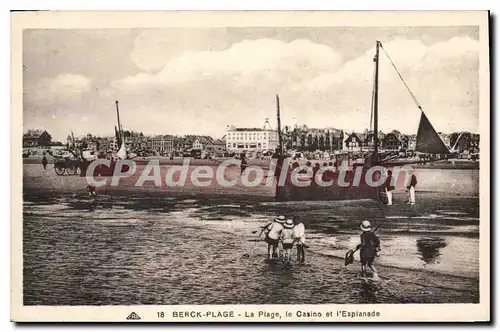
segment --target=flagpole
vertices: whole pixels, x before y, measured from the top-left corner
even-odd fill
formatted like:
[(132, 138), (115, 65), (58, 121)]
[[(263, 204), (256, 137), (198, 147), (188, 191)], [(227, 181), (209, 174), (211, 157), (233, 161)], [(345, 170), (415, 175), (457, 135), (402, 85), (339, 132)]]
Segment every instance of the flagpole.
[(374, 124), (373, 122), (374, 136), (374, 158), (376, 163), (378, 164), (378, 97), (379, 63), (379, 52), (380, 42), (376, 40), (376, 54), (374, 59), (375, 63), (374, 91), (373, 102), (373, 118)]

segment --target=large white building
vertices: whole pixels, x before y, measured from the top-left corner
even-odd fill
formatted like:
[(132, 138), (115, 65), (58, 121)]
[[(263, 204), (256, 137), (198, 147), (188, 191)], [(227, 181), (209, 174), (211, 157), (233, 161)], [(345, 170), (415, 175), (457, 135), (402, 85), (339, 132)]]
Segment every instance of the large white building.
[(274, 152), (278, 146), (278, 132), (270, 127), (269, 123), (267, 120), (263, 128), (237, 128), (233, 126), (228, 126), (226, 136), (226, 147), (227, 151), (236, 153), (247, 152), (260, 152), (264, 153), (269, 151)]

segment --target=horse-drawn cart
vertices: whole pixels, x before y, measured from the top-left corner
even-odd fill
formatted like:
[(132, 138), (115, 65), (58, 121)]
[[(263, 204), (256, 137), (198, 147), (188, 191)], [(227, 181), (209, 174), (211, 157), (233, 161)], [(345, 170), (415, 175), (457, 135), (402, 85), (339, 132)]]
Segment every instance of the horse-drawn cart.
[(79, 175), (81, 172), (81, 164), (80, 160), (76, 159), (72, 159), (68, 157), (65, 157), (61, 158), (57, 158), (54, 162), (54, 169), (57, 175), (61, 176), (64, 175)]

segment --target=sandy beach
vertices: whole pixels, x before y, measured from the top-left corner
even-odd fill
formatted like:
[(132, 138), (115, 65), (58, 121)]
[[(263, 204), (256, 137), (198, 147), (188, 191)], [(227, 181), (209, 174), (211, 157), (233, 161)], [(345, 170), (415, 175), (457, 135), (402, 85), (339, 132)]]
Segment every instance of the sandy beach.
[[(428, 190), (419, 192), (416, 206), (405, 205), (405, 192), (396, 190), (393, 206), (389, 207), (373, 200), (320, 201), (300, 202), (275, 202), (271, 190), (260, 196), (253, 192), (201, 190), (160, 191), (153, 188), (139, 190), (127, 185), (111, 188), (98, 188), (97, 208), (89, 211), (85, 193), (85, 179), (77, 176), (57, 176), (53, 170), (43, 171), (40, 165), (25, 165), (23, 183), (24, 267), (24, 304), (101, 304), (288, 303), (439, 303), (476, 303), (479, 299), (479, 263), (478, 242), (479, 232), (478, 197), (472, 192), (444, 192)], [(253, 233), (278, 214), (300, 216), (306, 225), (309, 246), (306, 265), (295, 265), (290, 269), (265, 263), (265, 244)], [(359, 242), (358, 222), (368, 217), (373, 224), (382, 224), (378, 233), (382, 241), (382, 253), (377, 262), (383, 281), (373, 284), (358, 280), (359, 264), (343, 267), (343, 255)], [(275, 283), (288, 285), (289, 296), (271, 292)], [(137, 290), (132, 299), (127, 291), (131, 287)], [(232, 276), (237, 275), (241, 282), (231, 283)], [(252, 248), (249, 259), (241, 258)]]

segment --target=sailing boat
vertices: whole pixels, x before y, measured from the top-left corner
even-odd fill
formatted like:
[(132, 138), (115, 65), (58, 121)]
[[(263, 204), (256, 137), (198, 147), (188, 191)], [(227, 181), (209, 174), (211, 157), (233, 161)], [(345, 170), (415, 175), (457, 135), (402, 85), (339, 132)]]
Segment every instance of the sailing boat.
[[(95, 167), (94, 172), (94, 176), (112, 176), (114, 172), (117, 160), (119, 159), (122, 160), (127, 159), (128, 154), (127, 154), (123, 132), (120, 121), (119, 106), (119, 102), (115, 101), (116, 106), (117, 118), (118, 125), (114, 127), (115, 133), (115, 137), (117, 144), (119, 147), (113, 158), (111, 158), (110, 163), (110, 167), (104, 164), (100, 164)], [(86, 171), (86, 170), (90, 163), (91, 162), (86, 161), (82, 166), (82, 177)], [(125, 172), (129, 170), (129, 166), (125, 164), (121, 166), (122, 172)]]
[[(373, 59), (375, 63), (373, 88), (372, 95), (372, 105), (373, 135), (374, 145), (372, 154), (365, 158), (365, 162), (362, 168), (362, 175), (355, 185), (344, 186), (339, 184), (339, 180), (340, 172), (330, 172), (326, 178), (332, 181), (330, 186), (324, 187), (318, 186), (314, 183), (306, 187), (297, 187), (288, 178), (283, 189), (277, 184), (276, 193), (276, 200), (328, 200), (364, 198), (378, 198), (382, 184), (378, 187), (369, 186), (366, 182), (365, 176), (373, 166), (378, 166), (389, 167), (415, 163), (415, 161), (409, 161), (395, 162), (394, 157), (389, 153), (379, 153), (378, 116), (379, 105), (378, 100), (379, 74), (379, 66), (380, 50), (382, 49), (413, 99), (417, 107), (421, 113), (420, 121), (417, 133), (416, 151), (422, 153), (448, 156), (450, 152), (434, 128), (420, 105), (387, 52), (383, 48), (381, 41), (376, 41), (376, 53)], [(342, 181), (344, 183), (351, 181), (356, 181), (354, 174), (355, 170), (346, 170), (346, 175)], [(278, 124), (278, 133), (280, 138), (280, 151), (281, 149), (281, 132)], [(278, 105), (278, 122), (279, 124), (279, 99), (277, 99)]]
[[(378, 134), (378, 69), (379, 65), (380, 49), (382, 49), (385, 54), (404, 85), (412, 98), (416, 106), (421, 112), (420, 120), (416, 138), (416, 146), (415, 151), (420, 153), (443, 156), (440, 158), (433, 158), (434, 161), (447, 158), (451, 153), (449, 149), (434, 128), (426, 115), (421, 105), (418, 101), (406, 82), (398, 69), (380, 41), (376, 41), (376, 53), (374, 58), (375, 66), (374, 88), (373, 92), (372, 111), (374, 122), (374, 132)], [(394, 165), (398, 165), (414, 163), (415, 162), (403, 162), (395, 163), (390, 161), (395, 157), (386, 156), (386, 158), (379, 158), (380, 164), (385, 166)], [(376, 156), (378, 147), (378, 137), (375, 137), (375, 149), (374, 153)]]

